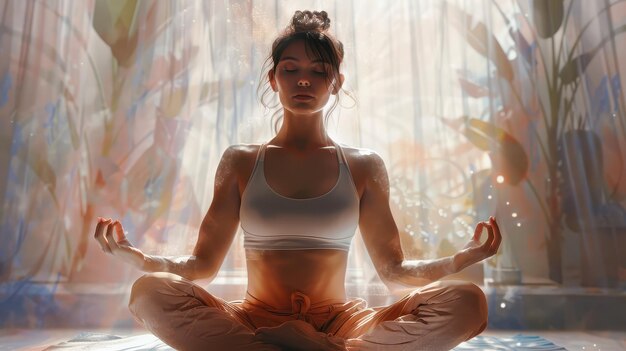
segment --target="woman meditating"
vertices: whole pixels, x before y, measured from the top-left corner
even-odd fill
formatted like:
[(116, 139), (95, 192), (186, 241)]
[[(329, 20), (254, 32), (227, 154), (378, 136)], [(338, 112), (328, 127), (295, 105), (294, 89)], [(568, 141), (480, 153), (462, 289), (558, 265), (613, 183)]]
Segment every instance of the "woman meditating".
[[(274, 138), (260, 145), (248, 144), (230, 146), (225, 150), (216, 171), (214, 197), (200, 228), (196, 245), (191, 256), (164, 257), (145, 254), (130, 244), (119, 221), (100, 218), (95, 230), (95, 237), (102, 249), (148, 273), (133, 284), (129, 305), (131, 312), (146, 328), (172, 347), (183, 350), (448, 350), (482, 332), (487, 324), (487, 304), (482, 289), (469, 282), (439, 279), (496, 254), (502, 238), (495, 219), (478, 223), (473, 237), (464, 248), (452, 256), (428, 261), (404, 260), (397, 227), (389, 207), (389, 184), (386, 168), (380, 156), (373, 151), (340, 145), (328, 137), (323, 112), (330, 96), (340, 93), (344, 79), (340, 69), (344, 54), (342, 45), (329, 31), (330, 21), (325, 12), (296, 11), (288, 28), (273, 42), (266, 83), (279, 98), (283, 112), (283, 122)], [(402, 299), (388, 306), (368, 307), (362, 298), (348, 299), (344, 287), (349, 247), (357, 225), (379, 276), (390, 289), (414, 287)], [(228, 302), (209, 293), (192, 280), (215, 277), (232, 242), (240, 221), (244, 234), (248, 281), (245, 299)], [(482, 245), (479, 238), (485, 228), (489, 236)]]

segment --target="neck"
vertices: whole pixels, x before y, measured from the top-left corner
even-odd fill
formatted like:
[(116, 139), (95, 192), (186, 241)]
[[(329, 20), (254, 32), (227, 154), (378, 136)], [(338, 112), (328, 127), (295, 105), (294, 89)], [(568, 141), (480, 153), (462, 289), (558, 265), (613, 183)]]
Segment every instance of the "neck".
[(272, 143), (288, 148), (294, 148), (300, 150), (311, 150), (331, 145), (331, 142), (323, 123), (323, 115), (321, 111), (310, 114), (296, 114), (288, 110), (284, 110), (284, 117), (282, 125), (276, 136), (272, 139)]

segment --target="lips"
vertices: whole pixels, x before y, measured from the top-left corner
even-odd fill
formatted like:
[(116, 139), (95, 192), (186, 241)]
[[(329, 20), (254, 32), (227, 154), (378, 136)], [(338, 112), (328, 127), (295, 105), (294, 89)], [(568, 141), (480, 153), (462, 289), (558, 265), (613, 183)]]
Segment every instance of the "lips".
[(303, 94), (293, 95), (293, 99), (300, 100), (310, 100), (314, 99), (314, 97), (310, 95)]

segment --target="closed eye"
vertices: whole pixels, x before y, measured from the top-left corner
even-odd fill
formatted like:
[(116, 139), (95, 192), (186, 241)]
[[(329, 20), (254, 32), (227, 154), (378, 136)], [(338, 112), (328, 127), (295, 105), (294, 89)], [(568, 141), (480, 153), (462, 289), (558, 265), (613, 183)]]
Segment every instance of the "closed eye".
[[(312, 72), (317, 75), (324, 76), (328, 76), (328, 74), (327, 70), (321, 69), (323, 70), (313, 70)], [(291, 68), (283, 68), (283, 72), (291, 73), (299, 71), (298, 70), (297, 68), (293, 68), (289, 67)]]

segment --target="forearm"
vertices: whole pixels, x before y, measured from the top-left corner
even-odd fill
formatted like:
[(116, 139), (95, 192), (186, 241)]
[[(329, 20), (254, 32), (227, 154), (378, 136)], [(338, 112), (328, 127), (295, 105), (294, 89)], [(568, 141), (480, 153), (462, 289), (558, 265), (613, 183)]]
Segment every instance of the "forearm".
[(213, 278), (216, 272), (207, 268), (207, 265), (202, 260), (197, 257), (192, 255), (170, 256), (145, 255), (144, 263), (142, 270), (146, 272), (167, 272), (176, 274), (190, 280), (205, 278)]
[(418, 287), (423, 286), (438, 280), (448, 275), (453, 274), (459, 271), (459, 265), (458, 258), (456, 255), (430, 260), (405, 260), (399, 265), (394, 268), (393, 272), (389, 277), (389, 282), (405, 286)]

